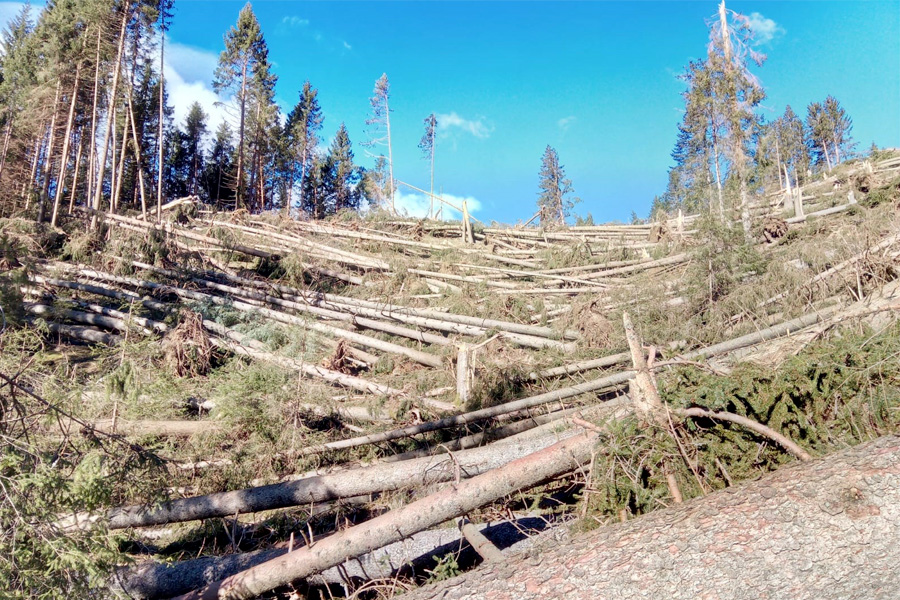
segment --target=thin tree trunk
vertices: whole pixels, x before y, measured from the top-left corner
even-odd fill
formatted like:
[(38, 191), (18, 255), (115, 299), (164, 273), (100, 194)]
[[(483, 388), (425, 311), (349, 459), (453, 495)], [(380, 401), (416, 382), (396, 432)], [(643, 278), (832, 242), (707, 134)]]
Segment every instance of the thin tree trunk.
[(387, 142), (389, 155), (388, 157), (389, 167), (391, 212), (396, 215), (395, 201), (393, 168), (391, 136), (390, 117), (389, 101), (386, 94), (384, 99), (385, 111), (385, 116), (387, 135)]
[(725, 223), (725, 211), (723, 191), (720, 172), (718, 143), (717, 136), (713, 133), (714, 172), (715, 176), (720, 222)]
[(739, 173), (740, 185), (740, 199), (741, 219), (745, 237), (745, 239), (750, 239), (752, 224), (749, 206), (749, 201), (746, 177), (745, 173)]
[(77, 103), (78, 89), (80, 81), (80, 73), (82, 64), (79, 60), (76, 70), (68, 116), (60, 164), (59, 173), (51, 220), (51, 226), (55, 227), (57, 222), (59, 207), (63, 194), (65, 178), (65, 174), (68, 164), (68, 156), (70, 143), (74, 121), (75, 108)]
[(90, 146), (89, 158), (87, 176), (87, 193), (85, 203), (86, 207), (92, 201), (94, 192), (96, 165), (95, 167), (96, 153), (96, 138), (99, 88), (100, 84), (99, 80), (101, 37), (102, 28), (98, 27), (97, 42), (95, 57), (95, 72), (93, 94), (92, 113), (89, 146)]
[[(777, 134), (776, 134), (775, 138), (776, 154), (776, 161), (777, 171), (779, 182), (779, 189), (784, 189), (784, 184), (782, 180), (782, 164), (780, 151), (780, 147)], [(787, 165), (784, 165), (785, 170), (787, 169)]]
[[(103, 148), (99, 156), (98, 173), (96, 187), (94, 191), (93, 210), (100, 210), (104, 177), (111, 136), (115, 127), (115, 102), (118, 90), (118, 86), (126, 35), (126, 29), (130, 12), (130, 2), (126, 0), (123, 9), (123, 15), (119, 38), (117, 57), (113, 75), (113, 79), (109, 105), (107, 112), (107, 126), (104, 136)], [(96, 227), (97, 220), (96, 214), (92, 220), (92, 227)]]
[(436, 127), (432, 121), (431, 126), (431, 148), (430, 157), (431, 161), (430, 176), (430, 200), (429, 219), (433, 218), (434, 214), (434, 174), (435, 152), (435, 137)]
[(122, 191), (122, 181), (125, 177), (125, 152), (128, 148), (128, 113), (126, 112), (124, 116), (125, 121), (122, 125), (122, 149), (120, 153), (118, 172), (116, 176), (116, 188), (112, 196), (112, 212), (116, 212), (119, 206), (119, 202)]
[(0, 154), (0, 176), (2, 176), (8, 154), (9, 146), (11, 138), (12, 128), (12, 115), (8, 115), (4, 135), (2, 154)]
[(117, 154), (119, 133), (115, 125), (118, 109), (113, 111), (113, 124), (110, 157), (111, 166), (110, 171), (110, 212), (116, 213), (118, 208), (117, 203), (117, 178), (119, 161), (117, 159)]
[(141, 158), (141, 150), (136, 128), (134, 117), (134, 113), (131, 95), (129, 92), (128, 103), (132, 135), (134, 143), (134, 149), (139, 185), (139, 189), (141, 201), (141, 206), (143, 219), (147, 220), (147, 207), (143, 174), (143, 170)]
[(35, 146), (29, 178), (23, 185), (22, 194), (26, 202), (25, 206), (26, 210), (30, 207), (31, 197), (31, 191), (33, 190), (37, 174), (38, 167), (43, 149), (45, 134), (45, 126), (42, 122), (39, 129), (41, 133), (35, 140)]
[(61, 80), (58, 78), (56, 86), (49, 132), (49, 138), (43, 168), (43, 178), (39, 198), (38, 222), (43, 222), (45, 214), (48, 197), (50, 181), (52, 177), (53, 155), (53, 150), (55, 143), (59, 99), (61, 88)]
[(244, 160), (245, 113), (246, 111), (246, 98), (248, 59), (245, 59), (242, 68), (242, 73), (240, 99), (240, 115), (239, 128), (238, 151), (237, 176), (235, 195), (235, 210), (241, 209), (241, 202), (243, 198)]
[(74, 172), (69, 204), (68, 210), (68, 214), (71, 215), (73, 211), (76, 196), (82, 156), (83, 154), (84, 138), (85, 132), (82, 126), (78, 136), (78, 144), (76, 152), (75, 170)]
[(162, 218), (162, 210), (164, 163), (164, 119), (165, 99), (164, 92), (165, 88), (164, 71), (164, 57), (165, 33), (163, 29), (160, 36), (160, 83), (159, 106), (158, 147), (158, 166), (157, 199), (157, 222), (160, 222)]

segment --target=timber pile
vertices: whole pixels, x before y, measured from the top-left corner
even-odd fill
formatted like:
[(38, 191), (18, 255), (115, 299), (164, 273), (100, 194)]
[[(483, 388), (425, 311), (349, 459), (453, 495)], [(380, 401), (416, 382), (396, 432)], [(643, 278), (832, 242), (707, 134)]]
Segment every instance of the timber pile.
[[(140, 344), (159, 345), (179, 377), (202, 381), (222, 363), (257, 364), (294, 375), (298, 382), (286, 421), (294, 421), (289, 443), (274, 444), (265, 460), (282, 464), (281, 479), (195, 489), (183, 474), (226, 473), (244, 458), (229, 453), (231, 439), (201, 457), (191, 451), (193, 440), (228, 438), (230, 423), (214, 402), (194, 401), (190, 416), (167, 413), (152, 419), (125, 418), (118, 412), (83, 415), (93, 429), (138, 438), (166, 439), (172, 448), (167, 466), (180, 487), (154, 505), (131, 503), (91, 514), (60, 515), (60, 526), (125, 530), (140, 540), (143, 531), (201, 520), (228, 520), (229, 552), (169, 564), (147, 560), (118, 572), (115, 585), (136, 598), (252, 598), (303, 580), (322, 586), (342, 579), (347, 593), (373, 583), (352, 562), (371, 564), (407, 538), (423, 539), (421, 548), (378, 577), (420, 579), (436, 549), (464, 539), (485, 561), (503, 564), (506, 545), (463, 524), (450, 535), (438, 527), (530, 490), (562, 481), (590, 493), (597, 448), (630, 423), (683, 444), (659, 463), (671, 493), (664, 503), (680, 503), (685, 485), (672, 474), (686, 464), (706, 493), (690, 447), (684, 448), (686, 423), (724, 423), (788, 457), (808, 461), (811, 449), (785, 431), (717, 406), (669, 406), (655, 381), (685, 368), (722, 375), (744, 362), (795, 353), (830, 330), (849, 323), (882, 325), (900, 309), (900, 243), (895, 214), (875, 207), (847, 228), (848, 210), (837, 204), (783, 220), (780, 206), (764, 205), (756, 212), (760, 222), (778, 213), (777, 234), (752, 249), (777, 267), (765, 272), (735, 272), (733, 289), (715, 298), (714, 253), (704, 252), (709, 235), (697, 216), (680, 216), (655, 224), (590, 226), (553, 230), (519, 227), (473, 227), (468, 243), (453, 224), (402, 220), (307, 223), (267, 216), (204, 213), (182, 224), (97, 212), (109, 237), (95, 255), (80, 260), (35, 260), (20, 287), (26, 319), (45, 324), (53, 336), (115, 347), (119, 364)], [(246, 549), (237, 539), (260, 528), (259, 520), (294, 514), (307, 510), (305, 525)], [(313, 531), (313, 514), (335, 514), (365, 504), (374, 507), (354, 521)], [(520, 508), (492, 516), (513, 523), (532, 516)], [(789, 231), (818, 214), (809, 239)], [(637, 519), (616, 533), (630, 540), (639, 527)], [(892, 176), (891, 165), (875, 165), (873, 179)], [(549, 563), (569, 564), (572, 556), (547, 553)], [(800, 191), (822, 199), (818, 182)], [(326, 431), (315, 431), (311, 423), (329, 418)], [(813, 245), (828, 256), (809, 258)], [(71, 431), (73, 422), (60, 422), (58, 430)], [(424, 567), (403, 570), (409, 560)]]

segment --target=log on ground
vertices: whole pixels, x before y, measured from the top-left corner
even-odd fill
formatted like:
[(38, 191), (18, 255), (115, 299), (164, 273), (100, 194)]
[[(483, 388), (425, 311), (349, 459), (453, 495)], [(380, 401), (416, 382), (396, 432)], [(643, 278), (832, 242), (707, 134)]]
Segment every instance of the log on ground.
[(404, 600), (463, 599), (520, 600), (554, 598), (595, 600), (605, 598), (715, 598), (720, 599), (779, 598), (827, 600), (893, 598), (900, 587), (900, 543), (900, 436), (893, 435), (810, 462), (791, 465), (753, 482), (731, 488), (629, 521), (576, 536), (565, 545), (529, 551), (527, 556), (511, 557), (503, 564), (482, 568), (463, 576), (404, 595)]

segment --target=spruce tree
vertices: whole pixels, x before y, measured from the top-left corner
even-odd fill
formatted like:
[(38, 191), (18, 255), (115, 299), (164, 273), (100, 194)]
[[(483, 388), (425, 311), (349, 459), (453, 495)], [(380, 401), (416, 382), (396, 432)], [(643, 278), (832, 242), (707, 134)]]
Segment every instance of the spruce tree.
[(365, 122), (369, 126), (370, 139), (365, 145), (371, 147), (379, 145), (386, 145), (388, 152), (386, 164), (388, 172), (387, 188), (387, 195), (391, 212), (395, 212), (394, 200), (395, 182), (393, 172), (390, 117), (391, 110), (389, 105), (390, 95), (390, 85), (387, 75), (383, 74), (376, 82), (373, 95), (370, 101), (372, 112), (370, 118)]
[(266, 60), (266, 47), (260, 26), (250, 4), (248, 2), (240, 12), (237, 22), (225, 35), (225, 49), (220, 55), (213, 83), (214, 91), (223, 96), (234, 93), (238, 106), (238, 118), (236, 174), (234, 180), (234, 189), (237, 209), (245, 203), (245, 184), (246, 125), (251, 89), (258, 72)]
[(303, 203), (303, 185), (314, 157), (319, 141), (319, 132), (322, 127), (323, 118), (317, 96), (318, 91), (310, 85), (310, 81), (306, 81), (300, 93), (299, 101), (288, 115), (284, 126), (285, 150), (287, 165), (286, 171), (287, 185), (287, 203), (292, 204), (292, 191), (299, 180), (299, 204)]
[(353, 163), (354, 157), (348, 133), (344, 123), (342, 123), (330, 147), (326, 161), (329, 168), (328, 177), (328, 184), (330, 193), (329, 212), (333, 214), (345, 209), (359, 210), (361, 201), (361, 193), (359, 189), (360, 175), (359, 169)]
[(563, 225), (570, 214), (574, 204), (581, 201), (577, 198), (569, 198), (573, 191), (571, 180), (566, 178), (564, 167), (560, 164), (557, 151), (548, 145), (543, 153), (539, 185), (540, 190), (537, 204), (540, 214), (540, 220), (542, 225), (552, 224)]
[(436, 115), (432, 113), (424, 120), (425, 130), (418, 147), (423, 151), (424, 158), (430, 161), (430, 207), (428, 217), (431, 218), (434, 213), (434, 170), (435, 148), (437, 123)]
[(222, 121), (216, 132), (212, 147), (203, 176), (204, 186), (206, 190), (206, 197), (218, 207), (228, 206), (234, 203), (234, 183), (232, 179), (233, 165), (232, 157), (236, 154), (233, 139), (233, 133), (227, 122)]

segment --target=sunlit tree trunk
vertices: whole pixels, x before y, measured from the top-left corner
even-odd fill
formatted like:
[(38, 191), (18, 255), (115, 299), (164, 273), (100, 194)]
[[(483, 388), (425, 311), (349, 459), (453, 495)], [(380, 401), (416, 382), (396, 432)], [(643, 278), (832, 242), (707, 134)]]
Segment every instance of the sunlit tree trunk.
[(160, 78), (159, 111), (158, 144), (158, 171), (157, 194), (157, 222), (161, 222), (162, 214), (163, 183), (164, 165), (164, 110), (165, 106), (164, 95), (164, 49), (165, 33), (161, 30), (160, 37)]
[(71, 215), (74, 209), (74, 204), (77, 192), (78, 180), (80, 172), (81, 162), (83, 153), (84, 139), (84, 130), (83, 127), (78, 137), (78, 144), (76, 152), (75, 170), (74, 172), (69, 204), (68, 210), (68, 214)]
[[(93, 210), (100, 210), (102, 195), (102, 191), (110, 140), (115, 124), (115, 103), (118, 90), (119, 79), (126, 35), (126, 29), (130, 12), (130, 3), (126, 0), (124, 7), (121, 29), (119, 35), (117, 57), (113, 73), (112, 87), (108, 110), (107, 126), (104, 136), (103, 148), (99, 157), (98, 172), (93, 201)], [(96, 214), (92, 220), (92, 228), (96, 228), (97, 220)]]
[(58, 106), (61, 87), (61, 81), (57, 80), (49, 132), (49, 138), (43, 166), (43, 175), (39, 198), (38, 222), (43, 222), (48, 198), (49, 186), (52, 175), (53, 151), (55, 140)]
[(57, 183), (57, 187), (55, 196), (51, 221), (51, 226), (55, 227), (57, 223), (59, 207), (64, 191), (64, 184), (68, 165), (70, 145), (74, 121), (75, 109), (77, 103), (78, 91), (80, 81), (81, 61), (78, 62), (76, 69), (65, 133)]
[(87, 193), (85, 204), (89, 203), (93, 197), (96, 181), (95, 177), (96, 171), (96, 143), (97, 121), (100, 82), (99, 77), (100, 62), (101, 38), (102, 28), (98, 27), (97, 43), (95, 57), (95, 68), (92, 107), (92, 113), (89, 146), (89, 159), (87, 173)]

